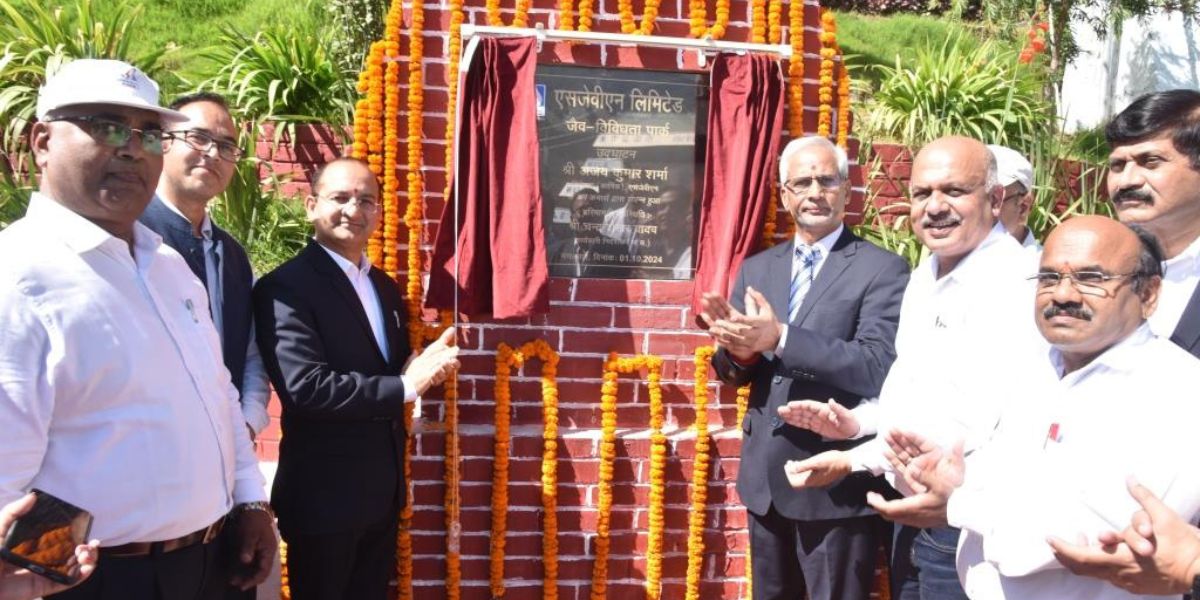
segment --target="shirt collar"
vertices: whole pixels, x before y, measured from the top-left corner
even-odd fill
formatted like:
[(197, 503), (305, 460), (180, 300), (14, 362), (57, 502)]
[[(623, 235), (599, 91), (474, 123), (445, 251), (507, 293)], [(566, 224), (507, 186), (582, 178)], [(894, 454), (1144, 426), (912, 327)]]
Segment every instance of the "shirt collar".
[(937, 255), (931, 255), (925, 263), (925, 269), (933, 281), (960, 281), (971, 278), (973, 272), (980, 269), (973, 269), (973, 265), (981, 261), (980, 257), (985, 255), (998, 244), (1004, 244), (1006, 239), (1009, 243), (1015, 244), (1016, 240), (1008, 232), (1001, 222), (997, 222), (982, 242), (974, 249), (961, 259), (955, 267), (941, 279), (937, 278), (938, 264), (938, 259)]
[(319, 242), (316, 243), (334, 260), (340, 270), (353, 279), (366, 276), (370, 272), (371, 265), (364, 254), (360, 259), (357, 265), (348, 260), (343, 256), (327, 247)]
[(1163, 262), (1164, 268), (1167, 274), (1173, 269), (1185, 269), (1189, 271), (1195, 270), (1200, 262), (1200, 237), (1196, 237), (1180, 254)]
[(1064, 382), (1073, 383), (1087, 377), (1096, 371), (1102, 369), (1117, 371), (1126, 371), (1136, 367), (1139, 357), (1138, 351), (1143, 346), (1155, 338), (1147, 322), (1143, 322), (1137, 329), (1125, 338), (1107, 349), (1083, 367), (1071, 373), (1064, 375), (1064, 366), (1062, 352), (1052, 346), (1049, 350), (1049, 357), (1057, 375)]
[[(25, 218), (30, 219), (40, 228), (58, 237), (72, 250), (78, 254), (82, 254), (106, 245), (120, 248), (121, 252), (128, 253), (130, 248), (124, 241), (117, 238), (105, 230), (41, 192), (36, 191), (32, 193)], [(134, 251), (141, 255), (149, 255), (156, 252), (163, 238), (139, 222), (135, 222), (133, 230)]]
[(839, 225), (835, 230), (818, 240), (810, 246), (804, 243), (801, 239), (798, 232), (794, 238), (794, 247), (798, 248), (805, 246), (812, 248), (820, 248), (819, 258), (827, 257), (831, 251), (833, 246), (841, 235), (844, 229), (844, 225)]
[[(205, 210), (200, 228), (202, 236), (206, 241), (212, 241), (213, 229), (212, 223), (209, 214)], [(172, 202), (166, 200), (160, 196), (156, 197), (170, 210), (182, 218), (190, 224), (191, 223), (187, 216), (182, 213)]]

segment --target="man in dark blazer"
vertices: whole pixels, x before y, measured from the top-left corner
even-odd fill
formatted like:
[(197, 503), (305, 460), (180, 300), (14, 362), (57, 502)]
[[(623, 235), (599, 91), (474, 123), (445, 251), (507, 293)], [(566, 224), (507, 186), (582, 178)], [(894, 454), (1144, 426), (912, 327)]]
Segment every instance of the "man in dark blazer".
[(854, 236), (842, 223), (850, 190), (847, 155), (823, 137), (807, 137), (791, 141), (780, 160), (782, 202), (797, 224), (796, 239), (753, 256), (743, 264), (730, 301), (710, 292), (702, 298), (702, 317), (719, 348), (712, 363), (723, 382), (735, 385), (752, 384), (748, 411), (742, 424), (743, 440), (737, 490), (749, 512), (754, 600), (803, 598), (806, 593), (813, 600), (866, 600), (871, 590), (877, 548), (889, 530), (865, 503), (866, 491), (887, 489), (887, 484), (876, 477), (852, 476), (829, 488), (796, 490), (788, 483), (783, 464), (833, 449), (848, 449), (864, 440), (828, 441), (814, 432), (786, 425), (778, 416), (778, 408), (793, 400), (814, 399), (847, 410), (878, 394), (895, 354), (894, 340), (908, 268), (902, 259)]
[(1160, 337), (1168, 338), (1194, 355), (1200, 357), (1200, 289), (1196, 286), (1200, 276), (1200, 92), (1186, 88), (1143, 95), (1114, 117), (1104, 130), (1111, 149), (1107, 182), (1109, 196), (1121, 222), (1141, 225), (1159, 239), (1165, 251), (1164, 275), (1157, 308), (1149, 320), (1152, 331)]
[(288, 552), (290, 587), (295, 600), (384, 600), (393, 568), (398, 513), (407, 499), (402, 463), (406, 437), (403, 418), (406, 400), (415, 400), (430, 387), (440, 383), (458, 367), (453, 327), (411, 361), (403, 300), (397, 284), (365, 258), (364, 249), (380, 221), (378, 181), (361, 159), (340, 158), (327, 164), (314, 176), (313, 193), (306, 200), (306, 212), (314, 227), (314, 239), (300, 254), (261, 279), (254, 289), (255, 317), (259, 342), (269, 374), (282, 403), (282, 436), (279, 461), (271, 499)]
[(172, 126), (168, 132), (171, 137), (164, 155), (164, 167), (157, 186), (156, 195), (140, 218), (141, 222), (161, 236), (165, 242), (179, 253), (208, 292), (211, 314), (221, 340), (224, 362), (239, 393), (242, 411), (253, 438), (269, 424), (267, 406), (269, 399), (268, 379), (253, 334), (251, 291), (255, 278), (246, 251), (231, 235), (213, 223), (206, 210), (210, 202), (225, 191), (243, 154), (237, 139), (238, 131), (223, 98), (209, 91), (178, 97), (170, 106), (188, 116), (189, 120)]

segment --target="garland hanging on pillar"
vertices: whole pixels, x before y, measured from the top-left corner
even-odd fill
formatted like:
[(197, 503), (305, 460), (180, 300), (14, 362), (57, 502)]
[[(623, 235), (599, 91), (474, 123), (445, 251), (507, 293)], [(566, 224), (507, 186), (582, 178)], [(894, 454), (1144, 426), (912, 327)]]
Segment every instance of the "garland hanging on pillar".
[(789, 135), (793, 138), (803, 136), (803, 115), (804, 109), (803, 88), (804, 66), (804, 31), (803, 16), (804, 4), (802, 0), (790, 0), (789, 9), (789, 39), (792, 51), (788, 64), (788, 125)]
[(618, 0), (618, 9), (622, 32), (627, 34), (648, 35), (653, 34), (654, 23), (658, 16), (660, 0), (645, 0), (644, 9), (640, 22), (635, 22), (633, 11), (632, 0)]
[(833, 13), (825, 9), (821, 9), (821, 17), (822, 31), (819, 36), (821, 48), (820, 53), (820, 63), (818, 95), (818, 123), (817, 134), (823, 137), (830, 137), (833, 115), (833, 90), (835, 70), (836, 44), (836, 23)]
[[(524, 28), (528, 26), (528, 12), (531, 4), (531, 0), (517, 0), (513, 21), (511, 27)], [(486, 0), (486, 14), (487, 24), (491, 26), (505, 26), (500, 11), (499, 0)]]
[(693, 463), (692, 484), (692, 495), (689, 517), (687, 545), (688, 559), (687, 563), (685, 600), (699, 600), (700, 585), (704, 556), (704, 543), (703, 538), (706, 509), (708, 475), (710, 458), (709, 451), (710, 440), (707, 425), (708, 393), (708, 373), (710, 360), (715, 350), (714, 346), (702, 346), (694, 350), (694, 402), (696, 411), (695, 420), (695, 455)]
[(715, 21), (710, 28), (707, 24), (707, 0), (689, 0), (689, 9), (690, 31), (692, 37), (699, 38), (709, 37), (714, 40), (722, 39), (726, 33), (730, 17), (730, 0), (717, 0)]

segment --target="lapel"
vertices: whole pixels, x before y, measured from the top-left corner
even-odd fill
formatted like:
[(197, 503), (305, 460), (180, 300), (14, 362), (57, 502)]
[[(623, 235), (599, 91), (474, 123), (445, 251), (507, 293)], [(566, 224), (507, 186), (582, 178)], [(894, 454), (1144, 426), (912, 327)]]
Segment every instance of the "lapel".
[(819, 301), (822, 296), (840, 276), (849, 264), (857, 249), (853, 235), (847, 226), (835, 242), (828, 256), (821, 267), (820, 271), (805, 296), (797, 317), (797, 323), (802, 323), (812, 309)]
[[(364, 308), (358, 296), (346, 275), (320, 245), (314, 240), (310, 240), (305, 252), (310, 263), (316, 271), (325, 276), (349, 309), (361, 328), (361, 332), (375, 350), (375, 354), (384, 364), (388, 362), (377, 342)], [(389, 316), (385, 313), (385, 318)]]
[(395, 301), (395, 294), (389, 292), (396, 290), (398, 284), (381, 270), (373, 267), (369, 273), (379, 301), (384, 322), (384, 329), (389, 349), (388, 366), (397, 370), (402, 367), (401, 361), (406, 359), (408, 352), (401, 350), (408, 347), (406, 322), (407, 316), (403, 306)]
[(770, 248), (767, 252), (772, 252), (771, 258), (766, 266), (767, 270), (764, 274), (764, 289), (760, 290), (766, 298), (777, 316), (782, 319), (786, 319), (788, 315), (790, 286), (791, 284), (792, 256), (795, 250), (794, 239), (784, 244), (779, 244)]
[(163, 200), (156, 195), (148, 205), (139, 220), (163, 237), (164, 241), (181, 255), (199, 281), (207, 288), (207, 279), (203, 251), (203, 242), (193, 234), (191, 224), (184, 218), (166, 206)]
[(1192, 295), (1175, 330), (1171, 336), (1171, 341), (1191, 353), (1200, 338), (1200, 286), (1197, 286)]

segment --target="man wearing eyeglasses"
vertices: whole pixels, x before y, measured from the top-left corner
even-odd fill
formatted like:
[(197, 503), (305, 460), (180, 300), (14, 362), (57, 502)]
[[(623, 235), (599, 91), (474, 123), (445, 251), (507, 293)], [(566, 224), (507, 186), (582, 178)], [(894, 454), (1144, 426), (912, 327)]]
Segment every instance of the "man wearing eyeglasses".
[(1034, 201), (1033, 168), (1029, 161), (1020, 153), (1010, 148), (997, 145), (988, 145), (989, 150), (996, 160), (998, 181), (1005, 191), (1001, 203), (999, 219), (1011, 235), (1025, 248), (1035, 253), (1040, 252), (1041, 247), (1028, 225), (1028, 221)]
[[(169, 107), (185, 115), (189, 120), (167, 127), (163, 167), (155, 197), (140, 218), (141, 222), (162, 237), (164, 242), (180, 253), (207, 293), (210, 314), (221, 341), (224, 362), (238, 391), (242, 413), (253, 440), (269, 423), (267, 408), (269, 397), (268, 379), (253, 334), (251, 293), (254, 275), (244, 248), (225, 231), (214, 224), (208, 213), (209, 203), (227, 188), (243, 152), (236, 141), (238, 133), (225, 101), (221, 96), (206, 92), (178, 97)], [(253, 598), (254, 590), (232, 590), (230, 598)]]
[(288, 545), (289, 582), (293, 600), (385, 600), (393, 570), (399, 511), (407, 501), (403, 465), (406, 437), (404, 413), (407, 401), (416, 401), (415, 413), (419, 415), (419, 396), (459, 368), (453, 327), (411, 359), (405, 306), (397, 283), (369, 262), (364, 253), (371, 235), (380, 225), (380, 185), (365, 161), (342, 157), (323, 166), (313, 177), (312, 194), (305, 201), (307, 215), (314, 228), (314, 238), (301, 253), (261, 279), (254, 288), (255, 320), (260, 348), (269, 374), (282, 403), (282, 433), (279, 462), (272, 490), (272, 504), (278, 515), (281, 534)]
[[(119, 61), (82, 59), (66, 64), (41, 87), (30, 142), (41, 177), (26, 216), (0, 233), (0, 419), (0, 503), (8, 503), (35, 487), (90, 511), (95, 518), (92, 534), (102, 541), (96, 570), (87, 581), (55, 598), (154, 600), (162, 598), (221, 599), (230, 582), (250, 588), (265, 579), (277, 544), (255, 455), (207, 306), (207, 295), (180, 256), (137, 220), (151, 198), (163, 166), (164, 126), (186, 120), (184, 114), (158, 106), (158, 86), (137, 68)], [(231, 546), (221, 536), (233, 532)]]
[(702, 295), (702, 316), (719, 348), (712, 362), (722, 381), (735, 385), (753, 383), (745, 420), (737, 492), (749, 511), (754, 599), (866, 600), (872, 591), (876, 554), (886, 526), (865, 503), (866, 492), (887, 488), (882, 479), (866, 476), (851, 478), (827, 489), (797, 490), (788, 485), (783, 464), (830, 450), (844, 450), (862, 442), (861, 438), (844, 441), (786, 425), (775, 411), (792, 400), (816, 398), (818, 404), (846, 412), (878, 393), (895, 355), (893, 344), (908, 268), (902, 259), (857, 237), (842, 224), (850, 194), (848, 159), (844, 151), (820, 136), (791, 141), (780, 155), (781, 201), (797, 225), (795, 239), (749, 258), (742, 266), (730, 300), (713, 293)]
[[(914, 158), (910, 188), (910, 218), (914, 232), (931, 254), (915, 269), (904, 294), (896, 343), (897, 358), (880, 393), (878, 406), (868, 403), (849, 411), (810, 402), (792, 402), (778, 411), (787, 422), (838, 439), (880, 432), (880, 437), (846, 451), (834, 450), (786, 465), (791, 485), (804, 489), (835, 484), (853, 472), (885, 473), (900, 493), (911, 493), (886, 459), (884, 437), (891, 429), (903, 426), (920, 431), (946, 444), (964, 440), (970, 451), (982, 444), (991, 432), (1012, 386), (998, 385), (997, 364), (1040, 351), (1028, 312), (1014, 308), (1026, 304), (1031, 289), (1026, 279), (1035, 264), (998, 219), (1003, 188), (999, 185), (995, 160), (984, 144), (974, 139), (952, 136), (929, 142)], [(894, 598), (938, 600), (966, 598), (954, 568), (954, 551), (960, 532), (954, 528), (902, 518), (897, 529), (892, 568)], [(872, 491), (866, 500), (885, 517), (894, 520), (893, 501)]]
[[(1126, 490), (1129, 478), (1142, 484), (1133, 488), (1141, 497), (1158, 494), (1169, 509), (1192, 520), (1200, 513), (1200, 473), (1192, 460), (1200, 454), (1200, 440), (1193, 434), (1200, 410), (1190, 393), (1200, 386), (1200, 360), (1153, 332), (1146, 319), (1154, 312), (1160, 289), (1163, 253), (1155, 237), (1145, 231), (1097, 215), (1068, 219), (1049, 236), (1037, 275), (1033, 317), (1050, 350), (1019, 370), (1031, 392), (1011, 396), (988, 443), (964, 459), (962, 446), (944, 446), (916, 433), (893, 433), (888, 457), (918, 493), (895, 506), (899, 512), (915, 509), (963, 528), (958, 554), (958, 573), (970, 598), (1037, 600), (1126, 600), (1148, 597), (1101, 580), (1074, 574), (1055, 558), (1067, 541), (1111, 539), (1111, 531), (1120, 530), (1140, 507)], [(1129, 410), (1130, 398), (1136, 398), (1137, 410)], [(1151, 593), (1171, 591), (1167, 585)]]

